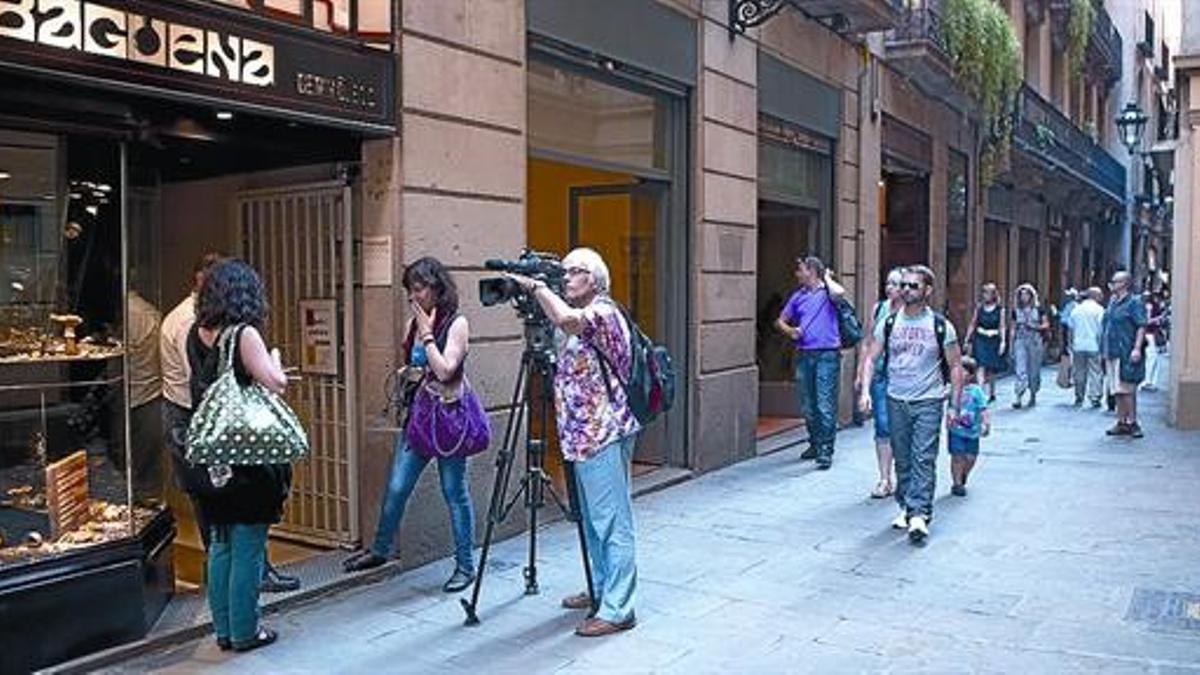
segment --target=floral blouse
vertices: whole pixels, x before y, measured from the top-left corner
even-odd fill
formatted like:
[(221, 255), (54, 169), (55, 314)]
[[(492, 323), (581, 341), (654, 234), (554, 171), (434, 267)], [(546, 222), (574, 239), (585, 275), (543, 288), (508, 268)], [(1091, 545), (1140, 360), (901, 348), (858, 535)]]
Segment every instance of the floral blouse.
[[(555, 398), (559, 441), (564, 457), (570, 461), (585, 461), (608, 445), (637, 432), (640, 428), (629, 407), (622, 382), (628, 379), (631, 369), (630, 333), (620, 311), (610, 299), (600, 297), (583, 310), (583, 328), (578, 335), (558, 334), (558, 364), (555, 379)], [(612, 367), (608, 368), (609, 382), (607, 387), (597, 349), (603, 352)]]

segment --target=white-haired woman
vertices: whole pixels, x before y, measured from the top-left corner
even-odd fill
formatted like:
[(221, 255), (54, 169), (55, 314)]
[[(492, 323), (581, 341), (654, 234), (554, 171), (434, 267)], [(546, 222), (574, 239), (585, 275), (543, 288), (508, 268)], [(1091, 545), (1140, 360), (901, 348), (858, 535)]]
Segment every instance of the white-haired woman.
[[(865, 384), (862, 377), (866, 362), (865, 358), (860, 360), (858, 383), (860, 387), (866, 386), (871, 397), (879, 478), (870, 496), (877, 499), (885, 498), (894, 492), (893, 469), (893, 455), (890, 440), (890, 427), (886, 404), (887, 374), (882, 365), (883, 358), (881, 354), (875, 361), (871, 382)], [(904, 304), (899, 285), (903, 276), (904, 268), (893, 268), (887, 276), (884, 290), (885, 296), (876, 304), (873, 312), (867, 316), (864, 328), (861, 354), (869, 353), (874, 338), (875, 327), (885, 321), (887, 317), (903, 308)]]
[[(536, 299), (557, 328), (558, 362), (554, 385), (559, 441), (565, 460), (573, 465), (597, 602), (597, 611), (578, 626), (575, 634), (586, 637), (603, 636), (632, 628), (635, 624), (634, 608), (636, 573), (630, 467), (636, 434), (640, 428), (630, 409), (622, 382), (627, 381), (631, 373), (630, 329), (609, 293), (610, 279), (607, 265), (596, 251), (578, 247), (562, 260), (566, 275), (564, 299), (549, 290), (544, 282), (514, 274), (508, 275)], [(565, 598), (562, 606), (571, 609), (589, 609), (591, 599), (583, 593)]]
[(1013, 351), (1015, 383), (1013, 408), (1019, 409), (1023, 407), (1023, 398), (1026, 391), (1030, 392), (1029, 407), (1036, 405), (1036, 399), (1040, 386), (1040, 375), (1045, 346), (1044, 339), (1050, 329), (1048, 316), (1041, 308), (1036, 289), (1030, 283), (1023, 283), (1016, 289), (1009, 329), (1009, 343)]

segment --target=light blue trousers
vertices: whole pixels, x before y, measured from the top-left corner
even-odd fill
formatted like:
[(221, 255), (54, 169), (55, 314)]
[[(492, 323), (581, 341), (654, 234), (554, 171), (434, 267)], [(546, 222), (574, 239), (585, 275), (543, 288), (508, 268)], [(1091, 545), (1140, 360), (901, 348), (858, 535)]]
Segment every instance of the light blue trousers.
[(575, 463), (574, 470), (579, 491), (581, 513), (591, 566), (594, 587), (599, 605), (596, 617), (614, 623), (626, 621), (633, 616), (637, 582), (635, 554), (635, 531), (632, 507), (631, 482), (631, 461), (637, 436), (630, 436), (604, 447), (599, 453), (585, 461)]
[(263, 576), (269, 526), (264, 524), (211, 525), (211, 540), (208, 556), (207, 594), (216, 638), (231, 640), (234, 645), (244, 644), (253, 639), (258, 629), (259, 611), (259, 586)]

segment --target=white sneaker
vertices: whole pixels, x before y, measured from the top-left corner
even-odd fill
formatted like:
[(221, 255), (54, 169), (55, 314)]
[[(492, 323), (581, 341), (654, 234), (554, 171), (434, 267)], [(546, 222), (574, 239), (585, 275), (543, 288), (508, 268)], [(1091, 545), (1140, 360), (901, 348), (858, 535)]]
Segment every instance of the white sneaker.
[(917, 515), (910, 518), (908, 522), (908, 535), (910, 542), (915, 544), (923, 542), (928, 536), (929, 532), (926, 521), (924, 516)]
[(902, 509), (891, 523), (891, 527), (894, 529), (903, 530), (909, 527), (909, 519), (906, 511)]

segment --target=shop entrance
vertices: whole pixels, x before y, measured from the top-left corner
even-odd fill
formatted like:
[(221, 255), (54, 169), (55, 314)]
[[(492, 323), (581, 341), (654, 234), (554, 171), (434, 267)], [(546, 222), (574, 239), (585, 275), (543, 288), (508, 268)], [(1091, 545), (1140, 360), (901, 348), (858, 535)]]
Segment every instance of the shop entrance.
[(796, 258), (814, 250), (819, 220), (819, 211), (778, 201), (759, 200), (758, 209), (757, 293), (758, 309), (756, 316), (756, 357), (759, 368), (759, 405), (758, 436), (762, 437), (798, 426), (800, 422), (793, 366), (795, 347), (774, 325), (788, 299), (788, 294), (796, 285), (794, 274)]
[[(562, 255), (575, 247), (590, 247), (599, 252), (609, 266), (612, 297), (626, 307), (641, 329), (671, 350), (679, 376), (675, 409), (641, 432), (634, 455), (634, 474), (646, 473), (664, 465), (685, 465), (685, 457), (687, 262), (684, 219), (686, 150), (684, 99), (660, 88), (661, 82), (622, 77), (577, 67), (540, 51), (528, 66), (530, 155), (527, 167), (527, 243), (530, 248)], [(556, 448), (546, 456), (550, 473), (558, 475), (560, 454)], [(543, 434), (556, 446), (555, 433)]]
[(286, 398), (306, 426), (312, 451), (307, 459), (294, 466), (293, 481), (283, 520), (275, 529), (276, 533), (322, 545), (349, 545), (357, 540), (357, 464), (354, 422), (356, 402), (349, 375), (356, 372), (352, 313), (347, 308), (353, 293), (351, 224), (352, 220), (351, 188), (337, 182), (286, 188), (241, 192), (234, 199), (240, 255), (261, 274), (275, 316), (267, 327), (266, 343), (280, 348), (286, 367), (295, 367), (301, 377), (288, 388)]

